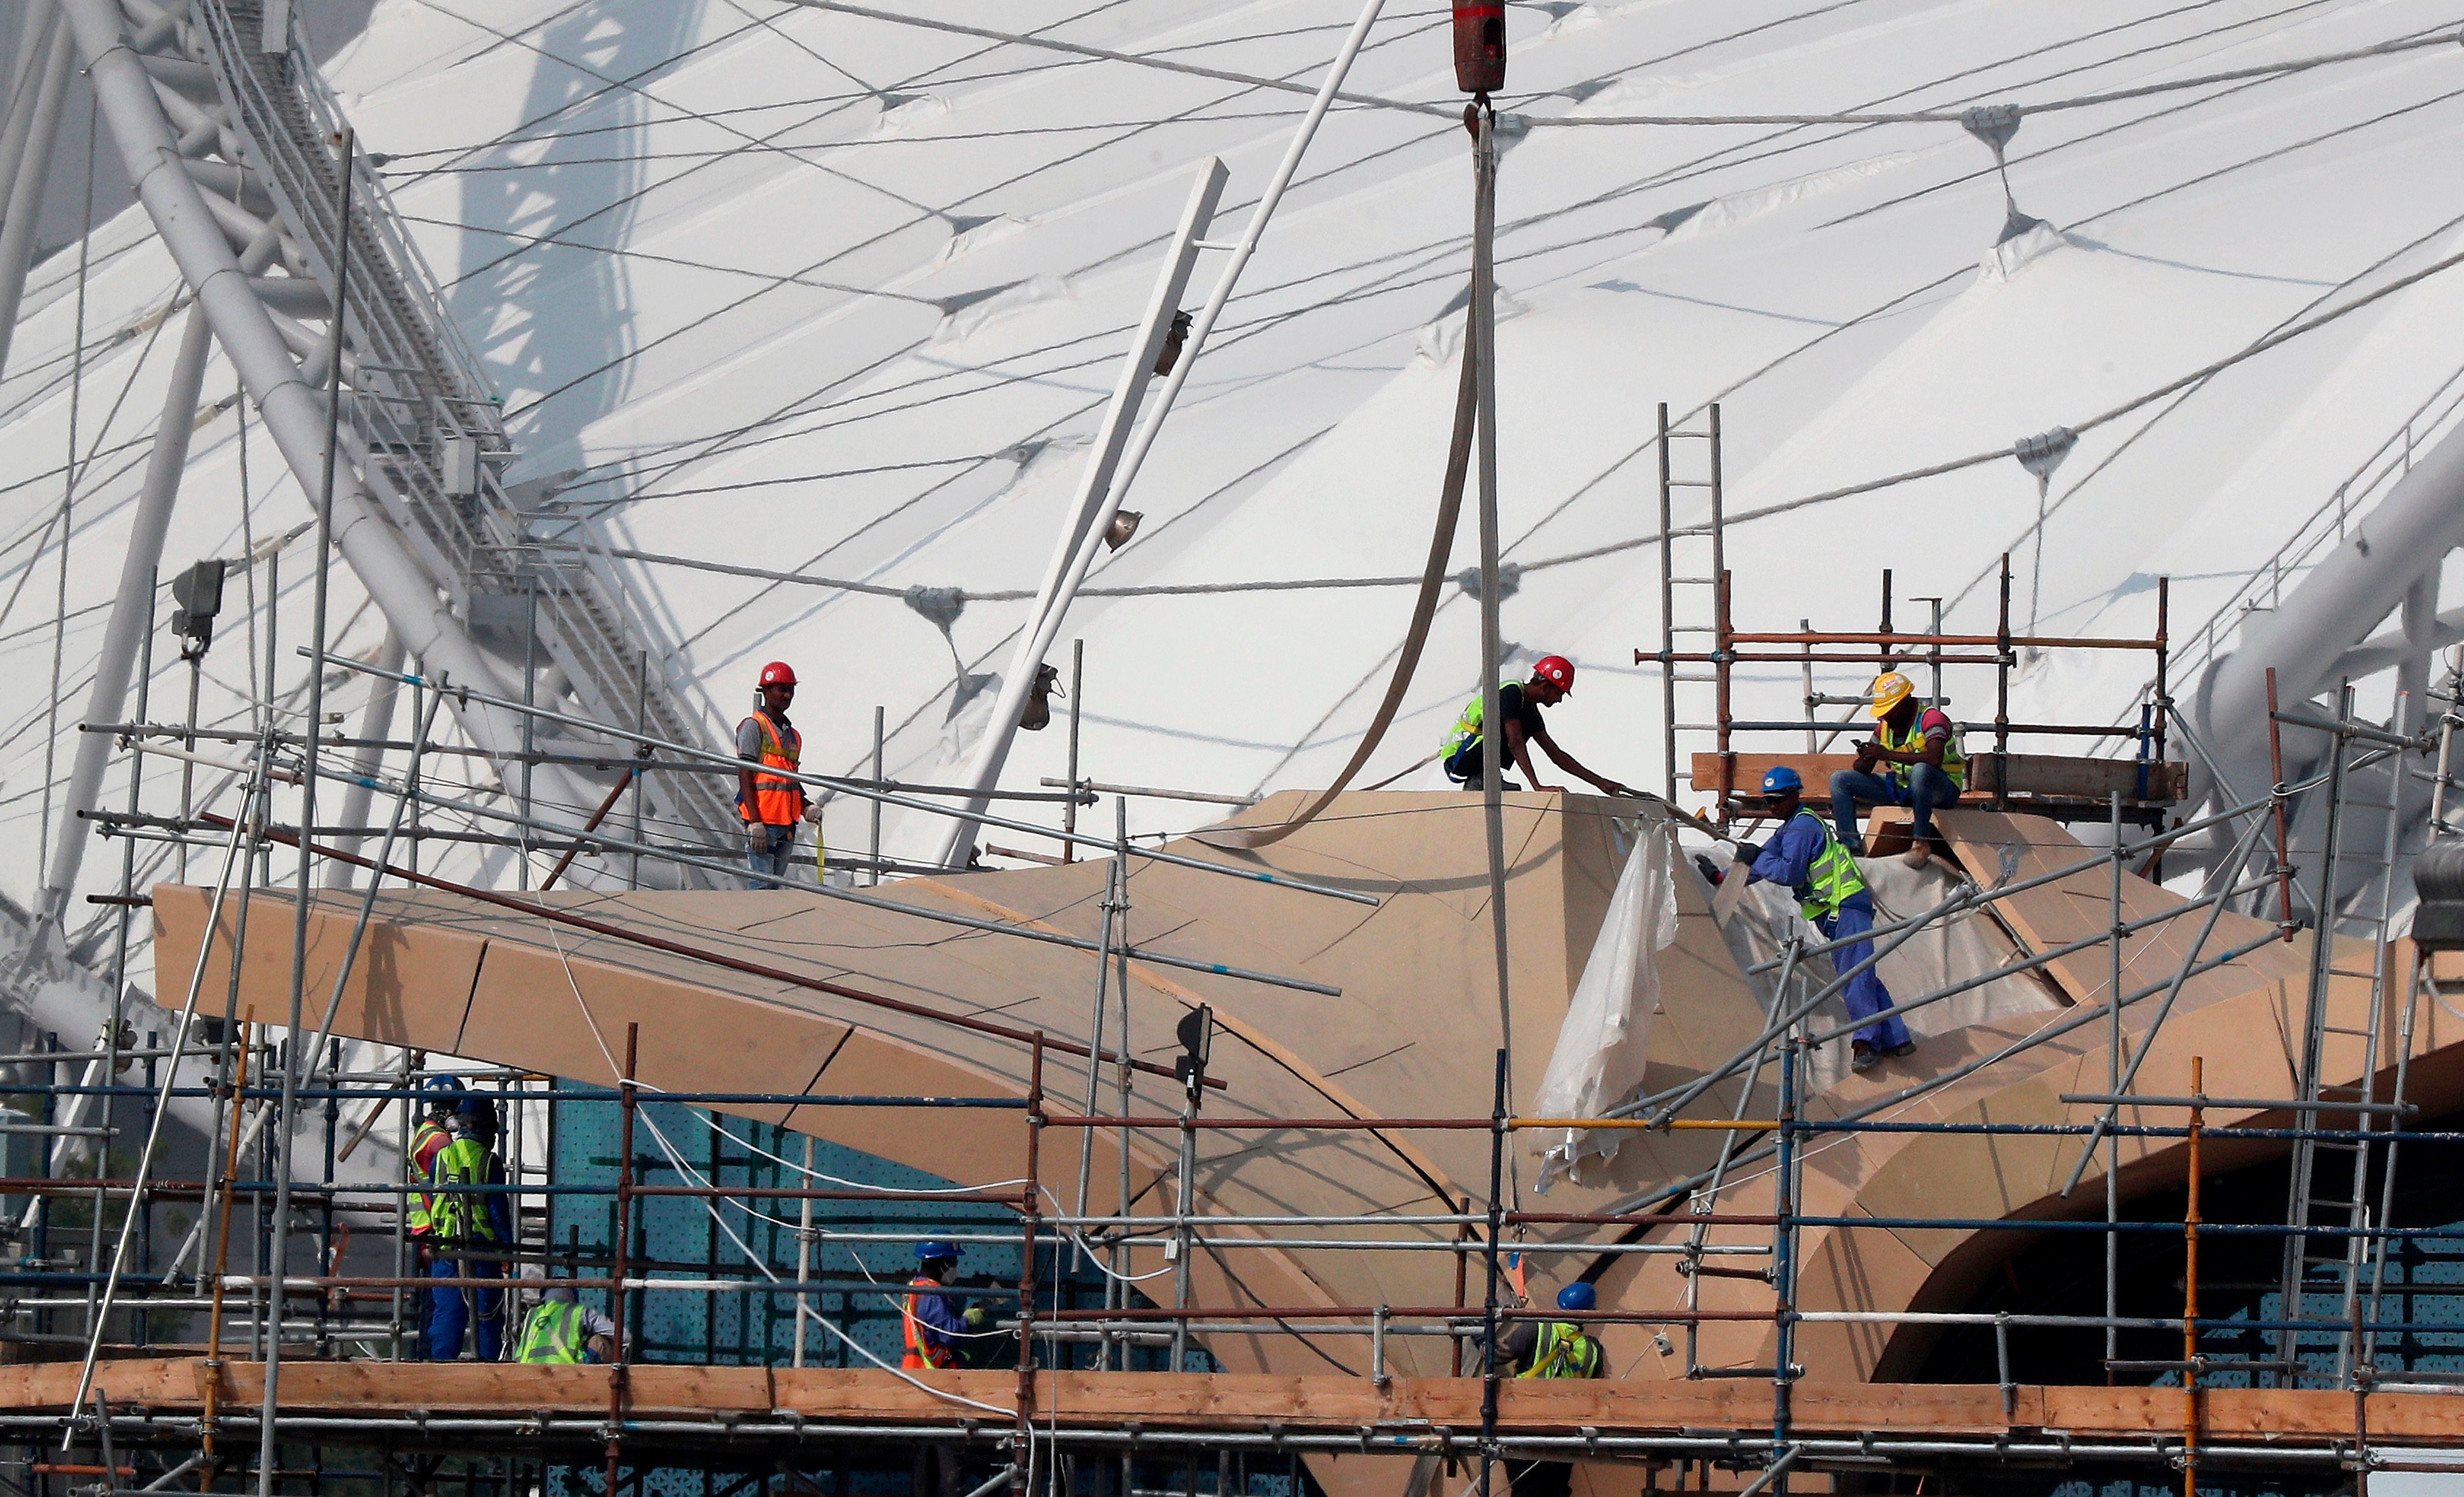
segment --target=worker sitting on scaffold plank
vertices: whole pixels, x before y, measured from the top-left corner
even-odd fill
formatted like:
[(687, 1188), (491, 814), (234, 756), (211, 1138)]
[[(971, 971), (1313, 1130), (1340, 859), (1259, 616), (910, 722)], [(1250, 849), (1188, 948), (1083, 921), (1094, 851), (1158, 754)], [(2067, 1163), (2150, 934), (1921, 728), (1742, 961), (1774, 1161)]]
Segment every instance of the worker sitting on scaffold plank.
[[(1957, 802), (1966, 787), (1965, 764), (1954, 722), (1937, 706), (1922, 706), (1906, 675), (1891, 671), (1879, 676), (1871, 686), (1872, 714), (1878, 720), (1878, 738), (1856, 742), (1856, 769), (1834, 773), (1829, 784), (1837, 839), (1858, 856), (1865, 851), (1856, 816), (1857, 804), (1912, 806), (1911, 846), (1904, 860), (1912, 867), (1924, 867), (1929, 859), (1935, 809)], [(1892, 765), (1886, 773), (1875, 774), (1877, 764)]]

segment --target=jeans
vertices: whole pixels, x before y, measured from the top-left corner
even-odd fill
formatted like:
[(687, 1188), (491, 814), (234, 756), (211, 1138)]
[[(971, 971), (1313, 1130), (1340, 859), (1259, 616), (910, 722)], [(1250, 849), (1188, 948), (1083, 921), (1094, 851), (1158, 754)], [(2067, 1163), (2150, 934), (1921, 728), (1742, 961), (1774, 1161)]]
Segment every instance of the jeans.
[(1862, 853), (1863, 846), (1855, 811), (1857, 801), (1879, 805), (1914, 805), (1912, 837), (1921, 840), (1931, 837), (1933, 810), (1958, 801), (1961, 792), (1945, 772), (1929, 764), (1903, 765), (1908, 777), (1903, 780), (1851, 770), (1836, 772), (1829, 782), (1835, 826), (1839, 839), (1852, 852)]
[(762, 843), (754, 841), (754, 828), (748, 824), (746, 828), (747, 861), (754, 877), (748, 881), (752, 890), (766, 890), (781, 887), (775, 880), (783, 880), (787, 873), (796, 828), (794, 825), (760, 826), (759, 831), (766, 834)]
[[(1441, 762), (1444, 773), (1455, 782), (1470, 789), (1481, 789), (1484, 771), (1484, 741), (1475, 737)], [(1511, 790), (1519, 788), (1511, 779), (1502, 779), (1502, 788)]]
[(472, 1278), (494, 1279), (501, 1277), (501, 1265), (481, 1261), (461, 1260), (439, 1255), (429, 1268), (429, 1276), (438, 1283), (429, 1291), (430, 1306), (426, 1329), (428, 1360), (452, 1361), (459, 1360), (467, 1330), (476, 1312), (477, 1359), (487, 1363), (501, 1360), (504, 1335), (504, 1292), (498, 1288), (463, 1288), (458, 1282), (465, 1272)]
[[(1893, 1006), (1893, 999), (1875, 967), (1868, 967), (1847, 980), (1842, 996), (1852, 1018), (1863, 1019)], [(1874, 920), (1870, 897), (1862, 893), (1853, 895), (1834, 914), (1817, 923), (1826, 939), (1835, 940), (1857, 936), (1872, 930)], [(1901, 1018), (1895, 1017), (1861, 1027), (1856, 1037), (1879, 1051), (1891, 1049), (1910, 1042), (1909, 1032)], [(1836, 971), (1846, 972), (1873, 957), (1874, 947), (1870, 940), (1859, 940), (1830, 953)]]

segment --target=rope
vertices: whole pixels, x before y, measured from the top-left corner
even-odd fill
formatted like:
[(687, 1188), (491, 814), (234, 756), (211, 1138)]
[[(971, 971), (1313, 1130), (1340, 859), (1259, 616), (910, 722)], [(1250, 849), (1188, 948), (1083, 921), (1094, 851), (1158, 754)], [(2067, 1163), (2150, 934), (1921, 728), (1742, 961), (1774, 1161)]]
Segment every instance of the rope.
[[(1273, 91), (1314, 96), (1314, 87), (1222, 69), (889, 11), (842, 0), (784, 0), (789, 4), (1001, 43), (1019, 45), (1096, 60), (1115, 62)], [(1932, 111), (1674, 116), (1650, 115), (1544, 117), (1516, 113), (1500, 114), (1501, 125), (1507, 129), (1612, 125), (1802, 125), (1922, 123), (1966, 124), (1966, 111)], [(2250, 78), (2285, 76), (2337, 63), (2463, 42), (2464, 33), (2451, 32), (2434, 36), (2405, 38), (2358, 49), (2124, 89), (2013, 106), (2021, 116), (2094, 106)], [(1406, 100), (1339, 90), (1331, 96), (1340, 102), (1457, 121), (1462, 105)]]
[(1478, 361), (1468, 339), (1462, 356), (1458, 398), (1438, 514), (1415, 607), (1383, 699), (1344, 768), (1297, 817), (1272, 826), (1233, 830), (1200, 840), (1218, 848), (1253, 849), (1274, 845), (1309, 824), (1344, 791), (1380, 743), (1403, 701), (1427, 639), (1440, 599), (1462, 507), (1478, 408)]
[[(828, 578), (576, 541), (541, 541), (531, 543), (537, 549), (666, 565), (779, 583), (814, 586), (872, 596), (903, 599), (917, 589), (857, 580)], [(1138, 597), (1399, 586), (1422, 583), (1420, 576), (1396, 576), (1251, 581), (1206, 583), (1149, 584), (1081, 588), (1080, 597)], [(959, 590), (957, 595), (965, 603), (1005, 603), (1030, 601), (1037, 595), (1030, 589)]]
[[(2353, 313), (2439, 273), (2464, 263), (2464, 253), (2458, 253), (2401, 277), (2354, 301), (2263, 337), (2240, 350), (2068, 427), (2076, 434), (2083, 434)], [(2013, 451), (2006, 447), (1859, 482), (1797, 498), (1735, 512), (1726, 517), (1731, 525), (1807, 508), (1927, 477), (1936, 476), (2011, 458)], [(1525, 563), (1527, 574), (1661, 542), (1669, 533), (1655, 533)], [(1671, 534), (1692, 533), (1681, 527)]]
[[(2240, 350), (2068, 427), (2081, 435), (2368, 306), (2412, 285), (2464, 262), (2462, 252), (2414, 271), (2355, 300), (2263, 336)], [(1255, 592), (1395, 587), (1418, 583), (1429, 590), (1434, 575), (1442, 581), (1443, 555), (1434, 558), (1437, 574), (1248, 581), (1083, 588), (1081, 597), (1190, 596)], [(890, 584), (805, 575), (638, 550), (568, 541), (541, 541), (533, 543), (540, 550), (561, 551), (901, 599), (912, 589)], [(1895, 473), (1795, 498), (1739, 511), (1726, 517), (1729, 525), (1767, 517), (2011, 458), (2012, 449), (2004, 447)], [(1525, 573), (1555, 568), (1661, 543), (1671, 534), (1690, 534), (1688, 527), (1668, 533), (1655, 532), (1520, 563)], [(965, 603), (1027, 602), (1035, 595), (1027, 589), (961, 590)], [(1449, 489), (1456, 487), (1450, 457)], [(1459, 402), (1458, 436), (1463, 416)]]

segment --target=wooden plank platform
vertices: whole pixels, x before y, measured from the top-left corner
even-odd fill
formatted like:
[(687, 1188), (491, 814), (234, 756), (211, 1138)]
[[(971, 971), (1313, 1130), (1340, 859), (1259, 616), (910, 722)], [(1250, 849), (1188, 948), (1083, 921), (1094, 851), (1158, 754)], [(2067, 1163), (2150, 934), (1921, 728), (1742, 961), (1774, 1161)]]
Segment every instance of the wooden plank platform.
[[(1396, 1378), (1382, 1391), (1362, 1377), (1059, 1372), (1039, 1372), (1034, 1418), (1040, 1426), (1344, 1433), (1395, 1425), (1478, 1429), (1483, 1387), (1478, 1378)], [(1992, 1385), (1800, 1383), (1793, 1389), (1792, 1428), (1804, 1435), (1999, 1436), (2015, 1431), (2062, 1431), (2078, 1437), (2177, 1433), (2184, 1395), (2177, 1389), (2020, 1385), (2006, 1416), (2003, 1390)], [(301, 1415), (493, 1414), (605, 1417), (611, 1370), (594, 1366), (304, 1362), (282, 1367), (281, 1408)], [(1005, 1417), (955, 1404), (885, 1371), (636, 1365), (629, 1370), (628, 1417), (719, 1420), (780, 1413), (813, 1420), (890, 1425)], [(1658, 1434), (1692, 1430), (1770, 1431), (1772, 1385), (1756, 1380), (1507, 1381), (1500, 1389), (1500, 1430), (1510, 1433)], [(2352, 1437), (2356, 1398), (2343, 1392), (2220, 1389), (2202, 1392), (2204, 1438), (2227, 1442)], [(198, 1411), (211, 1376), (222, 1410), (255, 1410), (263, 1388), (261, 1363), (227, 1362), (214, 1374), (198, 1358), (103, 1362), (96, 1382), (114, 1406), (164, 1414)], [(2419, 1394), (2372, 1394), (2366, 1400), (2367, 1438), (2375, 1444), (2464, 1448), (2464, 1399)], [(0, 1366), (0, 1413), (64, 1411), (77, 1385), (76, 1363)], [(1014, 1412), (1019, 1381), (1011, 1371), (955, 1371), (916, 1375), (933, 1388), (996, 1410)]]
[[(2148, 793), (2143, 799), (2138, 792), (2139, 760), (2014, 753), (2008, 756), (2010, 795), (2061, 802), (2090, 802), (2101, 806), (2118, 790), (2129, 805), (2169, 804), (2178, 800), (2187, 782), (2187, 765), (2176, 760), (2148, 764)], [(1758, 794), (1761, 777), (1771, 768), (1783, 765), (1796, 769), (1805, 782), (1807, 802), (1819, 807), (1828, 804), (1828, 783), (1833, 773), (1856, 768), (1851, 754), (1782, 754), (1736, 753), (1732, 785), (1740, 793)], [(1963, 802), (1978, 802), (1996, 791), (1997, 770), (1993, 754), (1972, 754), (1968, 761), (1969, 787)], [(1720, 782), (1721, 756), (1714, 752), (1692, 755), (1690, 783), (1698, 793), (1716, 794)]]

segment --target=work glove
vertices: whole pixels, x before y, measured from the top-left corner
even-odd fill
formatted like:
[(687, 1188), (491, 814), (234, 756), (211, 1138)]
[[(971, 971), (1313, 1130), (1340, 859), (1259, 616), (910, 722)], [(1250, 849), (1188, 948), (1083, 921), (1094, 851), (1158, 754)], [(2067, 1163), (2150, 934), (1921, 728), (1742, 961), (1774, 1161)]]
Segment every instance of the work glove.
[(817, 826), (822, 826), (823, 816), (823, 807), (819, 802), (808, 802), (801, 817), (804, 823)]
[(970, 1332), (979, 1332), (983, 1330), (991, 1323), (991, 1316), (988, 1310), (979, 1306), (967, 1309), (961, 1317), (964, 1325)]
[(744, 826), (746, 840), (751, 850), (757, 853), (768, 852), (770, 828), (766, 825), (756, 822), (746, 822)]

